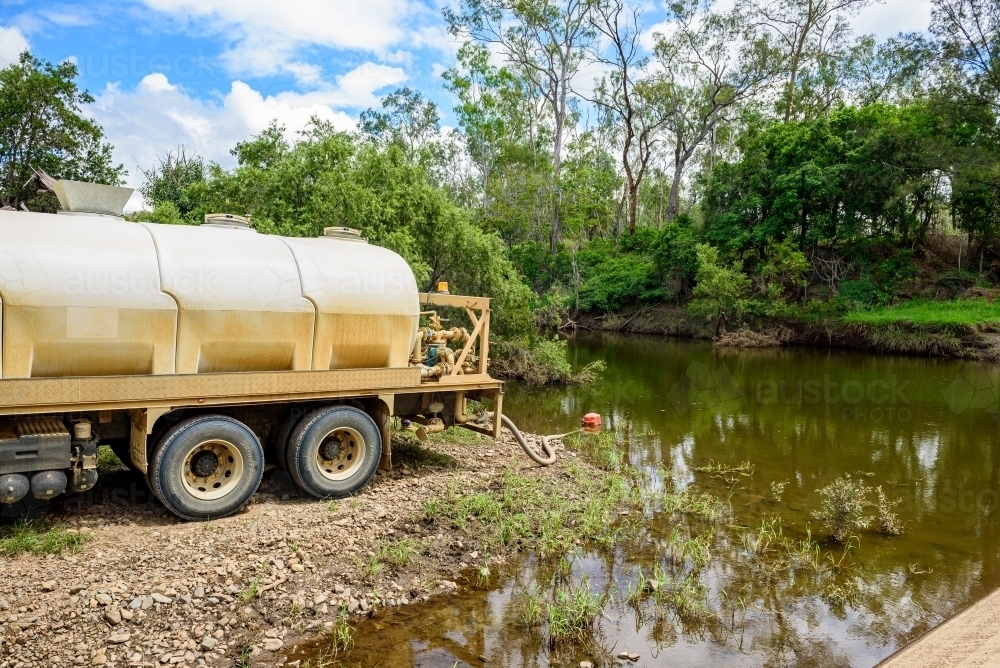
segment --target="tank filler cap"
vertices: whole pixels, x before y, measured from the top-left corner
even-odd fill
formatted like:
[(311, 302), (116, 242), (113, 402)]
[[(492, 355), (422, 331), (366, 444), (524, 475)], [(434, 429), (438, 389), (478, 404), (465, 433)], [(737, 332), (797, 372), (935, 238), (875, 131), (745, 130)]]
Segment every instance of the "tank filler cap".
[(232, 214), (220, 213), (206, 214), (204, 218), (203, 226), (216, 227), (231, 229), (245, 230), (254, 231), (250, 223), (250, 217), (243, 217)]
[(321, 237), (347, 241), (354, 241), (363, 243), (367, 243), (367, 239), (361, 236), (361, 232), (357, 229), (346, 227), (336, 227), (325, 227)]

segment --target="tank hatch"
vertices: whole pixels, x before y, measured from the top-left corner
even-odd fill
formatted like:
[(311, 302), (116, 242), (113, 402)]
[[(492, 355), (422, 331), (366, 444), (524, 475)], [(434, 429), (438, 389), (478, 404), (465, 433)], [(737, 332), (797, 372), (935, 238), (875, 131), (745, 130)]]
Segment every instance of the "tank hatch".
[(325, 227), (323, 233), (322, 237), (350, 241), (355, 241), (363, 243), (367, 243), (367, 239), (361, 236), (360, 230), (346, 227)]
[(250, 218), (224, 213), (215, 213), (213, 214), (206, 214), (202, 226), (254, 231), (250, 223)]

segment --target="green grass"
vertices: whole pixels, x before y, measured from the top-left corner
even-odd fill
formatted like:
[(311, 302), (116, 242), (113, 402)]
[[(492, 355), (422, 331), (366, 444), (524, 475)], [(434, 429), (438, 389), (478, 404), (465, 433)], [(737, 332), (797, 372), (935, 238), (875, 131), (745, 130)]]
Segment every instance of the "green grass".
[(258, 570), (258, 573), (245, 590), (238, 592), (236, 596), (244, 605), (250, 603), (254, 597), (258, 595), (261, 584), (267, 573), (266, 564), (261, 564)]
[(404, 539), (392, 544), (384, 544), (379, 547), (378, 558), (382, 561), (390, 563), (397, 567), (402, 567), (408, 564), (412, 557), (418, 550), (418, 546), (415, 540), (409, 539)]
[(357, 560), (356, 564), (360, 571), (364, 580), (368, 582), (372, 582), (386, 571), (387, 565), (397, 568), (405, 567), (419, 551), (421, 546), (418, 542), (412, 539), (405, 539), (392, 543), (385, 541), (380, 541), (374, 555), (367, 558)]
[(544, 595), (539, 589), (533, 587), (525, 591), (523, 595), (524, 603), (521, 619), (525, 626), (529, 628), (535, 627), (540, 625), (543, 619), (543, 611)]
[(37, 554), (58, 554), (65, 550), (76, 551), (86, 539), (85, 535), (77, 533), (70, 533), (59, 526), (45, 527), (27, 522), (19, 522), (12, 525), (0, 528), (0, 555), (7, 557), (13, 557), (26, 552)]
[(843, 322), (873, 325), (883, 325), (906, 322), (916, 325), (943, 326), (953, 325), (964, 326), (1000, 323), (1000, 303), (990, 303), (983, 299), (971, 300), (933, 301), (914, 300), (887, 307), (878, 307), (868, 310), (859, 310), (850, 312), (843, 317)]
[(98, 447), (98, 453), (97, 465), (99, 473), (107, 473), (125, 468), (123, 463), (112, 450), (108, 445), (102, 445)]
[(379, 559), (377, 555), (364, 559), (357, 560), (356, 564), (361, 572), (362, 578), (365, 582), (373, 582), (378, 576), (382, 574), (385, 569), (384, 565)]
[(611, 473), (595, 477), (591, 471), (571, 465), (564, 479), (556, 480), (522, 475), (513, 469), (506, 470), (497, 485), (488, 490), (462, 496), (452, 493), (432, 510), (437, 516), (450, 519), (457, 528), (475, 536), (487, 553), (495, 554), (518, 544), (524, 547), (535, 547), (543, 556), (560, 555), (573, 548), (576, 540), (590, 540), (606, 546), (612, 545), (628, 531), (628, 523), (618, 523), (619, 511), (639, 505), (638, 489), (625, 474)]
[(548, 605), (547, 612), (548, 631), (550, 643), (553, 645), (569, 641), (580, 641), (585, 639), (590, 633), (595, 620), (600, 613), (604, 605), (603, 597), (591, 591), (588, 580), (584, 577), (579, 584), (566, 589), (559, 588), (555, 594), (554, 601)]
[(337, 616), (331, 629), (330, 640), (330, 648), (333, 655), (336, 656), (342, 652), (346, 652), (353, 646), (354, 628), (349, 625), (348, 620), (348, 615), (346, 607), (342, 607)]

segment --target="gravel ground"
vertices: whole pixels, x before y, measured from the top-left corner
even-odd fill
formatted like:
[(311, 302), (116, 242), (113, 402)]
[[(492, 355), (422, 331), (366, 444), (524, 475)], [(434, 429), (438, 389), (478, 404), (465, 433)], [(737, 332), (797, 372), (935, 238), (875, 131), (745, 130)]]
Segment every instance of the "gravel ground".
[[(266, 480), (247, 508), (233, 517), (206, 523), (180, 522), (149, 497), (140, 476), (128, 470), (105, 477), (86, 498), (53, 503), (47, 519), (90, 536), (78, 552), (44, 556), (28, 554), (0, 562), (0, 668), (39, 666), (188, 666), (282, 665), (297, 646), (314, 642), (318, 634), (331, 627), (343, 606), (354, 616), (368, 615), (374, 606), (406, 605), (456, 590), (460, 571), (477, 562), (477, 546), (450, 534), (434, 533), (419, 522), (425, 501), (455, 490), (464, 495), (485, 487), (510, 465), (539, 476), (557, 475), (570, 454), (560, 450), (560, 461), (545, 470), (531, 463), (507, 432), (499, 442), (462, 431), (460, 442), (442, 433), (424, 450), (410, 451), (411, 462), (381, 474), (357, 497), (328, 502), (300, 498), (285, 474), (277, 472)], [(361, 567), (383, 546), (407, 538), (420, 538), (421, 555), (402, 568), (365, 580)]]

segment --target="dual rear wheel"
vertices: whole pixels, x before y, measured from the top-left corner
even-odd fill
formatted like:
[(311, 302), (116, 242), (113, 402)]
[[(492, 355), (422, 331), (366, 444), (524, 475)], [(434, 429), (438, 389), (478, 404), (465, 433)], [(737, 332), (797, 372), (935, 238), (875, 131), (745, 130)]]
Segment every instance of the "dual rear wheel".
[[(172, 427), (161, 437), (152, 454), (148, 475), (152, 492), (170, 511), (187, 520), (205, 520), (230, 515), (244, 507), (261, 482), (264, 469), (264, 450), (255, 432), (234, 418), (218, 415), (204, 415), (183, 420)], [(372, 418), (359, 409), (347, 406), (332, 406), (319, 409), (283, 426), (279, 432), (275, 455), (301, 491), (317, 498), (348, 496), (363, 488), (375, 473), (381, 457), (382, 443), (380, 432)]]

